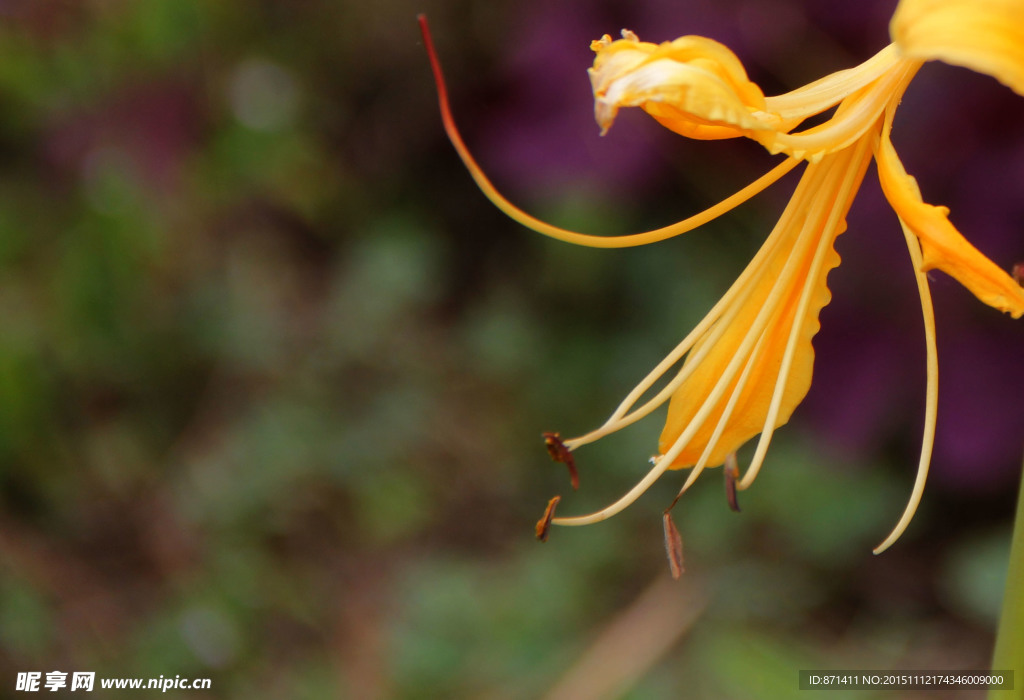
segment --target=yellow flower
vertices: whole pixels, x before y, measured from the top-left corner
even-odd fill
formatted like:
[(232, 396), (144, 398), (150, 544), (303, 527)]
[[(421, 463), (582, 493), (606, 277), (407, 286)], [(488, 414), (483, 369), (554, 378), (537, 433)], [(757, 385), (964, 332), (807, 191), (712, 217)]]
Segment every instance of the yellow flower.
[[(786, 209), (754, 258), (712, 310), (631, 392), (600, 428), (564, 442), (547, 434), (553, 457), (572, 463), (571, 451), (640, 420), (667, 402), (668, 414), (652, 469), (625, 496), (599, 512), (577, 517), (553, 517), (554, 500), (537, 530), (546, 537), (548, 525), (582, 525), (603, 520), (626, 508), (667, 470), (691, 468), (680, 496), (705, 468), (727, 464), (727, 484), (741, 490), (749, 487), (759, 472), (775, 429), (786, 423), (811, 386), (814, 352), (811, 341), (819, 328), (818, 315), (831, 297), (825, 278), (840, 262), (833, 246), (871, 160), (875, 160), (882, 188), (903, 229), (920, 294), (926, 334), (927, 365), (926, 424), (916, 481), (902, 518), (875, 552), (888, 548), (906, 528), (921, 499), (934, 440), (938, 374), (934, 322), (926, 272), (936, 268), (955, 278), (983, 302), (1018, 319), (1024, 312), (1024, 287), (972, 246), (949, 222), (947, 209), (925, 203), (914, 179), (906, 173), (890, 139), (894, 113), (909, 83), (924, 61), (938, 59), (988, 73), (1024, 96), (1024, 4), (1017, 0), (901, 0), (890, 26), (893, 43), (859, 66), (835, 73), (789, 93), (767, 97), (748, 77), (739, 59), (727, 47), (703, 37), (685, 37), (661, 44), (643, 42), (626, 30), (618, 41), (606, 35), (591, 45), (597, 56), (589, 72), (595, 99), (595, 117), (604, 132), (622, 107), (639, 107), (672, 131), (695, 139), (748, 138), (787, 158), (762, 177), (707, 211), (663, 229), (628, 236), (600, 237), (566, 231), (524, 214), (496, 191), (470, 155), (452, 122), (439, 68), (424, 23), (425, 39), (432, 58), (446, 131), (480, 188), (503, 212), (536, 231), (568, 242), (599, 247), (625, 247), (658, 241), (694, 229), (752, 197), (804, 161), (808, 164)], [(751, 463), (740, 479), (735, 463), (736, 449), (758, 436)], [(814, 127), (798, 129), (806, 119), (835, 108), (831, 117)], [(666, 537), (678, 538), (666, 514)]]

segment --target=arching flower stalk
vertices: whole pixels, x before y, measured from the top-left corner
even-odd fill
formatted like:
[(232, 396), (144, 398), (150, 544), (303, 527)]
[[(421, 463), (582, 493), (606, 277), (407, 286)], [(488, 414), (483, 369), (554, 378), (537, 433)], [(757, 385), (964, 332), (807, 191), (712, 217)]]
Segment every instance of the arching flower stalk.
[[(924, 436), (915, 483), (903, 516), (875, 552), (888, 548), (905, 530), (921, 499), (934, 442), (938, 381), (934, 320), (926, 273), (936, 268), (955, 278), (981, 301), (1018, 319), (1024, 312), (1024, 290), (1015, 279), (972, 246), (949, 222), (947, 209), (924, 203), (915, 180), (905, 172), (890, 138), (894, 114), (907, 87), (924, 61), (936, 58), (991, 74), (1024, 96), (1024, 4), (1013, 0), (902, 0), (891, 23), (892, 43), (858, 67), (838, 72), (786, 94), (767, 97), (750, 81), (739, 59), (728, 48), (708, 38), (689, 36), (660, 44), (646, 43), (625, 29), (617, 41), (607, 35), (591, 44), (596, 56), (590, 75), (598, 125), (606, 132), (621, 108), (639, 107), (669, 129), (693, 139), (749, 138), (786, 158), (765, 175), (710, 209), (670, 226), (640, 234), (606, 237), (567, 231), (538, 220), (518, 209), (493, 188), (460, 138), (449, 111), (444, 83), (423, 18), (424, 37), (433, 65), (446, 132), (477, 183), (492, 202), (513, 219), (542, 234), (580, 245), (610, 248), (649, 244), (692, 230), (751, 198), (801, 163), (807, 164), (793, 195), (763, 245), (731, 287), (695, 328), (634, 388), (599, 428), (563, 442), (556, 434), (544, 434), (552, 456), (574, 468), (571, 451), (631, 425), (668, 403), (668, 415), (652, 467), (629, 492), (607, 507), (585, 516), (553, 517), (554, 499), (537, 529), (546, 537), (549, 525), (575, 526), (605, 521), (631, 504), (668, 470), (690, 469), (679, 495), (706, 469), (724, 464), (733, 507), (736, 490), (748, 489), (760, 471), (775, 429), (786, 423), (810, 387), (819, 312), (831, 299), (826, 276), (840, 262), (833, 243), (846, 228), (846, 216), (872, 158), (885, 195), (895, 212), (905, 237), (919, 291), (925, 327), (927, 383)], [(666, 509), (666, 539), (674, 572), (681, 569), (681, 543)], [(741, 477), (734, 458), (737, 449), (757, 436), (752, 460)], [(833, 109), (832, 116), (816, 126), (799, 129), (805, 120)]]

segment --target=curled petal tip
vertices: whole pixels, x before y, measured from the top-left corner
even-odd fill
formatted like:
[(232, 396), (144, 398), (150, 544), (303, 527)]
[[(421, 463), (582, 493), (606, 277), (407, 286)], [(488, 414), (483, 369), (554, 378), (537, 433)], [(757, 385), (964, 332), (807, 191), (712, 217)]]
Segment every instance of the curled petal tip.
[(616, 105), (610, 103), (601, 98), (595, 99), (595, 120), (600, 128), (600, 135), (604, 136), (608, 131), (612, 125), (616, 117), (618, 109)]

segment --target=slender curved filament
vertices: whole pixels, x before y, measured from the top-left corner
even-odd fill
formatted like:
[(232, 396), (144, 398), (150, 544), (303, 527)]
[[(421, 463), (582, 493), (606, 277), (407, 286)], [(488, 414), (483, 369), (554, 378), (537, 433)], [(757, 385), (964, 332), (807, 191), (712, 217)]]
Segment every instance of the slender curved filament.
[(878, 554), (886, 550), (902, 535), (916, 512), (921, 500), (928, 475), (935, 437), (938, 396), (938, 367), (936, 333), (934, 311), (926, 274), (921, 271), (923, 258), (919, 242), (901, 219), (900, 223), (907, 243), (915, 273), (922, 309), (925, 332), (927, 359), (926, 363), (927, 379), (925, 424), (920, 457), (914, 485), (903, 514), (890, 534), (877, 546), (873, 549), (873, 553)]
[(544, 235), (567, 242), (588, 247), (605, 248), (619, 248), (639, 246), (661, 241), (691, 231), (739, 206), (780, 179), (802, 161), (796, 158), (787, 158), (767, 173), (717, 204), (699, 213), (671, 225), (646, 232), (619, 236), (601, 236), (570, 231), (550, 224), (528, 214), (505, 198), (494, 186), (477, 163), (462, 139), (451, 114), (445, 81), (436, 53), (425, 16), (421, 14), (418, 19), (432, 67), (443, 125), (449, 139), (476, 183), (488, 199), (508, 216), (522, 225)]

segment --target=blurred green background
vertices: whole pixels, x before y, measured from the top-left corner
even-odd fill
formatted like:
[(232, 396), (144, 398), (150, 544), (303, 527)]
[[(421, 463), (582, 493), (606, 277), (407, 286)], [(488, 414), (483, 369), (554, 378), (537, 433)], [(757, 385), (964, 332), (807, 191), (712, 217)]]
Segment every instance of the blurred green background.
[[(587, 101), (588, 41), (625, 24), (653, 41), (721, 27), (768, 91), (785, 89), (864, 59), (884, 44), (893, 2), (865, 3), (856, 21), (836, 2), (408, 2), (118, 0), (0, 4), (0, 696), (12, 696), (18, 671), (93, 670), (101, 677), (210, 677), (212, 690), (179, 692), (176, 697), (274, 698), (795, 698), (798, 668), (982, 669), (988, 662), (1004, 576), (1015, 481), (993, 477), (974, 490), (934, 487), (904, 540), (880, 558), (869, 554), (897, 519), (912, 482), (923, 402), (923, 353), (908, 262), (900, 258), (909, 351), (886, 358), (911, 388), (906, 416), (895, 404), (855, 404), (828, 383), (776, 438), (759, 482), (741, 495), (742, 515), (729, 512), (717, 470), (700, 480), (674, 512), (686, 546), (687, 575), (669, 586), (659, 519), (680, 483), (672, 474), (624, 514), (594, 527), (555, 531), (542, 546), (532, 529), (550, 495), (562, 493), (561, 514), (580, 513), (613, 500), (642, 475), (661, 428), (654, 419), (578, 453), (583, 487), (572, 495), (563, 469), (547, 460), (541, 430), (576, 434), (595, 426), (721, 294), (767, 232), (789, 190), (787, 185), (685, 239), (629, 251), (586, 251), (543, 239), (505, 220), (477, 191), (444, 138), (414, 15), (428, 11), (468, 141), (511, 198), (566, 227), (622, 234), (668, 223), (738, 188), (771, 163), (753, 144), (684, 144), (631, 114), (599, 141)], [(840, 423), (857, 407), (888, 426), (873, 439), (840, 443), (811, 414)], [(839, 309), (822, 344), (843, 348), (871, 334)], [(973, 310), (956, 328), (1004, 329), (1011, 321)], [(835, 272), (840, 289), (874, 285), (869, 268)], [(892, 299), (879, 292), (868, 319), (891, 313)], [(870, 260), (875, 249), (850, 241), (849, 259)], [(899, 694), (836, 691), (829, 697), (888, 698)], [(891, 214), (879, 233), (901, 245)], [(954, 419), (939, 428), (964, 436)]]

